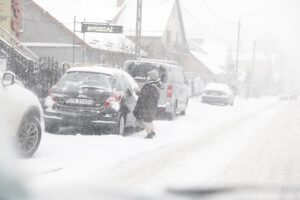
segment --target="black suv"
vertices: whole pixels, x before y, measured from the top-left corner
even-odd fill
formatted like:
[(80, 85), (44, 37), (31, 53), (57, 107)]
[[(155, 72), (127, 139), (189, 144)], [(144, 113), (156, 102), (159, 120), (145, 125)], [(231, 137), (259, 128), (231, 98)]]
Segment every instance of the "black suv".
[(105, 127), (113, 128), (114, 133), (122, 135), (126, 127), (131, 127), (135, 126), (135, 119), (132, 112), (136, 103), (137, 99), (136, 91), (139, 87), (129, 74), (121, 70), (105, 67), (80, 67), (69, 69), (66, 73), (58, 82), (58, 83), (49, 90), (49, 94), (46, 100), (45, 105), (44, 120), (45, 118), (46, 131), (51, 133), (58, 132), (60, 127), (76, 125), (82, 126)]

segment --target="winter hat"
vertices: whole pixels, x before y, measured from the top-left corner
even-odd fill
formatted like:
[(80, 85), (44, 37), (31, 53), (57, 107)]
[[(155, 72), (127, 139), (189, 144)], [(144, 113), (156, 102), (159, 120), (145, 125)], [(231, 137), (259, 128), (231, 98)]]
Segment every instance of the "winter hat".
[(148, 77), (149, 75), (150, 80), (155, 81), (158, 79), (158, 72), (156, 70), (152, 70), (148, 72)]

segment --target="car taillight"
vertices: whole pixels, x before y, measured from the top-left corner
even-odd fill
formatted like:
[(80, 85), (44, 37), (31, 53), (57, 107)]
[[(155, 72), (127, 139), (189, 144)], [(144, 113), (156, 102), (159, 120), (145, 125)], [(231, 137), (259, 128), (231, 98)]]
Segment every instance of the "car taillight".
[(108, 98), (104, 103), (104, 105), (106, 108), (110, 108), (113, 103), (119, 103), (121, 101), (122, 97), (120, 95), (114, 94)]
[(172, 97), (173, 93), (173, 86), (172, 85), (168, 85), (167, 90), (167, 97)]

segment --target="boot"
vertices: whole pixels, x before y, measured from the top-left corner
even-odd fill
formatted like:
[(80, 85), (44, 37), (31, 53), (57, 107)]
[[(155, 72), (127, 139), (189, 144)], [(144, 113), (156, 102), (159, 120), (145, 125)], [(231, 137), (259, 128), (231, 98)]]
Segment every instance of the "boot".
[(146, 136), (145, 139), (153, 139), (155, 136), (155, 132), (152, 132)]

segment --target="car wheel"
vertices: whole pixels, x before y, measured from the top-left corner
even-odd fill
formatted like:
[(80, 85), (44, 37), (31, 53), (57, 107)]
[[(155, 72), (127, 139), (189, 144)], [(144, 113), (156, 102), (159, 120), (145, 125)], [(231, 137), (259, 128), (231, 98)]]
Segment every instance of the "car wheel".
[(177, 104), (177, 100), (175, 104), (173, 107), (173, 109), (171, 113), (167, 113), (167, 118), (172, 121), (176, 118)]
[(19, 129), (17, 134), (18, 144), (18, 149), (21, 156), (26, 158), (30, 157), (35, 153), (39, 146), (41, 138), (41, 125), (38, 119), (34, 117), (30, 117), (28, 118), (23, 120), (23, 121)]
[(206, 101), (201, 98), (201, 103), (208, 103)]
[(123, 136), (125, 135), (125, 131), (126, 121), (124, 115), (121, 115), (118, 122), (116, 127), (115, 128), (115, 134)]
[(59, 132), (60, 126), (57, 124), (46, 124), (45, 127), (45, 131), (49, 133), (55, 133)]
[(188, 106), (188, 101), (190, 100), (187, 99), (186, 105), (185, 109), (181, 112), (181, 115), (186, 115), (186, 110)]

